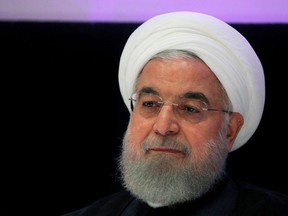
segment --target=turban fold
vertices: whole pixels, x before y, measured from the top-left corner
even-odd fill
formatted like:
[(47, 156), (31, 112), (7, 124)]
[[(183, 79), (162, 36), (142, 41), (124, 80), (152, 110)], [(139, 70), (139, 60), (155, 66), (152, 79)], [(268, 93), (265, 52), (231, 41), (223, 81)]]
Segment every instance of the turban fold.
[(169, 49), (174, 49), (191, 51), (200, 57), (214, 73), (220, 81), (225, 89), (232, 103), (233, 111), (241, 113), (244, 118), (244, 123), (233, 145), (232, 151), (237, 149), (247, 142), (256, 130), (260, 122), (263, 113), (265, 98), (265, 82), (263, 69), (260, 61), (254, 50), (246, 39), (236, 30), (226, 23), (212, 16), (200, 13), (184, 11), (172, 12), (156, 16), (148, 20), (138, 27), (129, 37), (124, 47), (120, 60), (118, 77), (120, 90), (123, 99), (129, 111), (131, 112), (129, 98), (131, 97), (135, 81), (139, 73), (152, 56), (162, 51)]

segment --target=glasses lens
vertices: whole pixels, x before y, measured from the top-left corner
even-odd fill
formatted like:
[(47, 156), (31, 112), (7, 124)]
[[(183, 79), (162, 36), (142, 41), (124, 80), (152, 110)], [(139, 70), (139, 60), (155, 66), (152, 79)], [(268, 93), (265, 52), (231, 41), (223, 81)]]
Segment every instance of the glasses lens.
[(194, 124), (200, 122), (203, 118), (205, 113), (204, 110), (206, 107), (205, 103), (199, 100), (183, 99), (184, 100), (180, 100), (176, 108), (178, 109), (175, 109), (180, 119), (187, 121)]
[(132, 97), (132, 102), (135, 112), (139, 113), (141, 115), (146, 118), (149, 118), (157, 116), (163, 104), (160, 97), (152, 94), (141, 93), (143, 94), (136, 95), (138, 94), (134, 94)]

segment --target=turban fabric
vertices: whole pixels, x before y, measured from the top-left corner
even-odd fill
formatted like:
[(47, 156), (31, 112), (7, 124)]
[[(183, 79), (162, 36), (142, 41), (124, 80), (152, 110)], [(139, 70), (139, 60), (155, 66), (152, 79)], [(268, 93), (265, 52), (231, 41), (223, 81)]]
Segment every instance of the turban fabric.
[(260, 60), (252, 47), (246, 39), (236, 30), (231, 26), (215, 17), (206, 14), (184, 11), (179, 11), (158, 15), (148, 20), (138, 27), (129, 37), (124, 47), (120, 60), (118, 77), (120, 90), (125, 104), (131, 113), (129, 98), (131, 97), (135, 81), (139, 73), (152, 56), (162, 51), (169, 49), (174, 49), (191, 51), (200, 57), (214, 73), (223, 85), (233, 106), (233, 111), (241, 113), (244, 118), (244, 123), (233, 145), (232, 151), (237, 149), (247, 142), (254, 133), (260, 122), (263, 113), (265, 98), (265, 82), (263, 69)]

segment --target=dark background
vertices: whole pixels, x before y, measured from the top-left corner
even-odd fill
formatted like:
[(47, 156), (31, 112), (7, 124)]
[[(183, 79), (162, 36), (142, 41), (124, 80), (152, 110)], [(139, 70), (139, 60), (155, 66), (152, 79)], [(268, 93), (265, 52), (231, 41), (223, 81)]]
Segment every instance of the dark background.
[[(118, 65), (121, 52), (128, 37), (140, 23), (83, 23), (61, 22), (6, 22), (0, 22), (0, 37), (2, 88), (3, 145), (2, 182), (5, 201), (9, 201), (9, 212), (5, 215), (15, 215), (18, 211), (26, 215), (57, 216), (89, 204), (98, 198), (121, 189), (117, 179), (115, 162), (118, 156), (122, 137), (128, 121), (128, 113), (120, 95), (118, 85)], [(287, 111), (286, 107), (287, 83), (286, 79), (288, 55), (288, 24), (231, 24), (249, 40), (263, 64), (265, 73), (267, 97), (262, 121), (258, 129), (246, 145), (232, 153), (228, 161), (228, 171), (232, 176), (281, 192), (288, 194), (286, 138), (287, 130)]]

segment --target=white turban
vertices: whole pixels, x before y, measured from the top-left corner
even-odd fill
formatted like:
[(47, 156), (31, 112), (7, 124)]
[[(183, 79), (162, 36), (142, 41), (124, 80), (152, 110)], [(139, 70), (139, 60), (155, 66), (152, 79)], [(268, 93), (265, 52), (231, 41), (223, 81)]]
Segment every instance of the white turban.
[(164, 50), (171, 49), (176, 49), (187, 50), (193, 52), (201, 58), (210, 68), (218, 78), (224, 87), (233, 106), (233, 111), (241, 113), (244, 118), (244, 123), (233, 145), (232, 151), (237, 149), (247, 142), (256, 130), (260, 122), (264, 108), (265, 96), (265, 83), (262, 65), (255, 52), (247, 40), (236, 30), (226, 23), (216, 18), (209, 15), (192, 12), (185, 11), (181, 12), (173, 12), (159, 15), (148, 20), (138, 27), (130, 36), (124, 48), (120, 59), (119, 72), (119, 84), (121, 93), (125, 104), (131, 113), (129, 97), (131, 97), (135, 81), (139, 73), (152, 56)]

